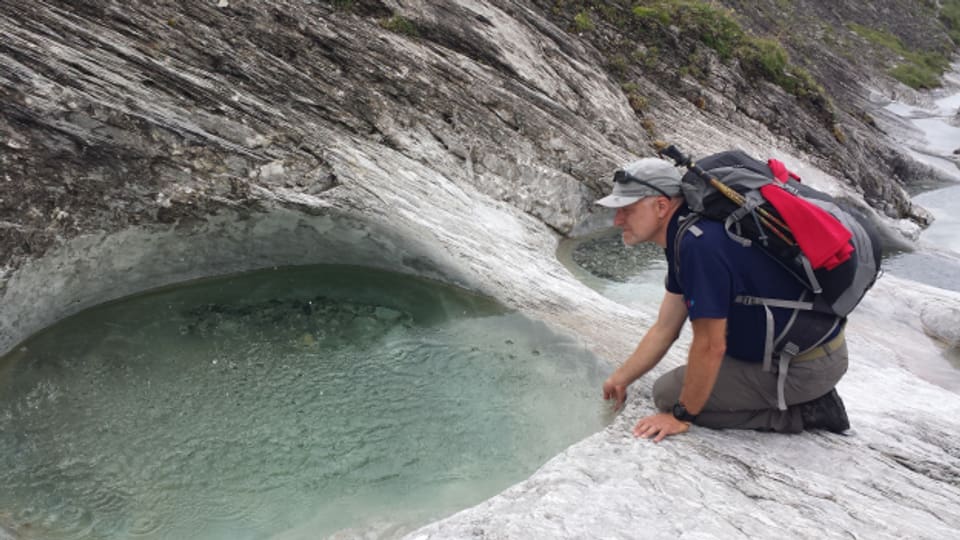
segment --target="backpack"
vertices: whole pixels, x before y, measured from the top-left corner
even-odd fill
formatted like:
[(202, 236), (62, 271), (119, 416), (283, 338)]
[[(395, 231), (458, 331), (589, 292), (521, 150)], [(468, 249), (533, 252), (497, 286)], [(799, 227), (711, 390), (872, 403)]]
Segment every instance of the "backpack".
[[(823, 193), (801, 183), (796, 175), (780, 174), (778, 179), (769, 165), (737, 150), (710, 155), (694, 163), (673, 146), (660, 150), (663, 154), (689, 169), (682, 178), (682, 192), (691, 212), (681, 223), (674, 243), (676, 271), (679, 276), (679, 248), (683, 234), (700, 235), (695, 223), (700, 219), (710, 219), (722, 222), (729, 237), (745, 246), (755, 246), (785, 269), (805, 287), (800, 298), (779, 299), (738, 296), (735, 301), (742, 304), (764, 306), (767, 322), (763, 369), (770, 372), (773, 354), (780, 355), (778, 394), (780, 409), (786, 409), (782, 390), (789, 360), (821, 346), (832, 335), (875, 282), (880, 273), (881, 243), (875, 227), (863, 214)], [(793, 309), (791, 316), (781, 334), (775, 337), (771, 307)], [(833, 245), (823, 246), (828, 239)]]

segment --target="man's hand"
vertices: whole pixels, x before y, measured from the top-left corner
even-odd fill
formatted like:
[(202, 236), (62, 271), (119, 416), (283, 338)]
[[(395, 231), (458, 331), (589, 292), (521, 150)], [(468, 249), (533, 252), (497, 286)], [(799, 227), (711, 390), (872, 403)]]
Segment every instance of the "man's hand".
[(649, 438), (654, 437), (654, 442), (661, 442), (665, 437), (685, 432), (689, 429), (689, 423), (681, 421), (676, 418), (670, 413), (661, 413), (655, 415), (649, 416), (642, 419), (637, 423), (632, 433), (637, 437)]
[(617, 411), (623, 407), (627, 396), (626, 385), (615, 378), (615, 375), (611, 375), (603, 384), (603, 396), (604, 400), (615, 400), (612, 410)]

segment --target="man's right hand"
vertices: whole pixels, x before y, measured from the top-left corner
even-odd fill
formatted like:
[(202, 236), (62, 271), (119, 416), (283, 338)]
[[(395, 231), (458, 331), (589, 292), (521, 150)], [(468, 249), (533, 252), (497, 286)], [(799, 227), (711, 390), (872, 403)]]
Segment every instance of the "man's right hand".
[(603, 396), (604, 400), (615, 400), (612, 410), (617, 411), (621, 409), (626, 401), (627, 393), (626, 389), (627, 385), (615, 379), (615, 375), (611, 375), (603, 384)]

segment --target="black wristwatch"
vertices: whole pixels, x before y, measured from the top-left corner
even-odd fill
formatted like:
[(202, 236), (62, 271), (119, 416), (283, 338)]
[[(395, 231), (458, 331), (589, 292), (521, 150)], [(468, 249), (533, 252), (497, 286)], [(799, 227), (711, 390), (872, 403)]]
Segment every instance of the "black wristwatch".
[(679, 420), (685, 422), (694, 422), (698, 416), (689, 413), (683, 404), (678, 401), (673, 407), (672, 412), (674, 417)]

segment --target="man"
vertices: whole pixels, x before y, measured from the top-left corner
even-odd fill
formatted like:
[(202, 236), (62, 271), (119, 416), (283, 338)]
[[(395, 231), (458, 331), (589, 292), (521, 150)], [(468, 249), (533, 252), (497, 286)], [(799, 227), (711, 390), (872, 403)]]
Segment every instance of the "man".
[[(612, 193), (596, 202), (601, 205), (617, 209), (614, 224), (621, 229), (625, 245), (652, 242), (664, 249), (669, 266), (665, 292), (656, 321), (624, 364), (603, 383), (604, 399), (615, 400), (615, 410), (625, 403), (627, 386), (656, 366), (677, 338), (686, 319), (690, 318), (693, 334), (686, 365), (662, 375), (653, 386), (654, 403), (661, 413), (640, 419), (633, 431), (635, 436), (659, 440), (688, 430), (691, 423), (717, 429), (730, 428), (791, 432), (821, 428), (840, 433), (850, 428), (843, 405), (834, 388), (847, 369), (847, 352), (841, 325), (825, 344), (792, 359), (781, 391), (786, 410), (778, 409), (778, 370), (762, 370), (766, 333), (765, 307), (735, 303), (737, 295), (772, 298), (798, 298), (804, 286), (757, 247), (741, 245), (728, 237), (722, 223), (704, 219), (696, 221), (696, 230), (676, 236), (683, 218), (690, 214), (682, 196), (680, 172), (671, 163), (651, 157), (635, 161), (616, 174)], [(779, 336), (793, 310), (774, 307), (775, 332)]]

